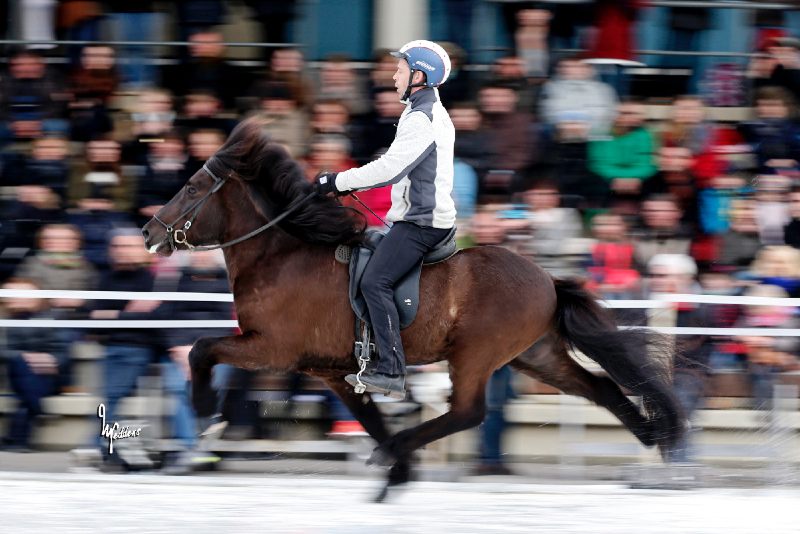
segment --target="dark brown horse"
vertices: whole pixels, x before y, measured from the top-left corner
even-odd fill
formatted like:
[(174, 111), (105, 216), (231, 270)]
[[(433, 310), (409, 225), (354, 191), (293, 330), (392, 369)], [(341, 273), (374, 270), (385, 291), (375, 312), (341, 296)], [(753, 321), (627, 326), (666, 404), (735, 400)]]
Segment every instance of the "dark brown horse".
[[(372, 398), (355, 395), (343, 377), (357, 369), (353, 354), (354, 318), (347, 296), (348, 270), (333, 258), (336, 244), (358, 242), (363, 233), (364, 221), (333, 198), (316, 196), (297, 164), (263, 133), (260, 122), (249, 120), (239, 124), (225, 144), (143, 230), (149, 250), (167, 256), (176, 248), (230, 242), (284, 215), (281, 221), (255, 236), (224, 249), (242, 335), (197, 340), (190, 354), (194, 408), (202, 417), (212, 414), (215, 396), (210, 386), (211, 367), (222, 362), (246, 369), (295, 370), (323, 379), (339, 396), (378, 444), (371, 461), (391, 467), (387, 487), (409, 480), (411, 452), (429, 443), (478, 424), (484, 419), (486, 382), (495, 369), (507, 364), (569, 394), (582, 396), (611, 411), (646, 446), (658, 445), (663, 452), (669, 449), (684, 430), (684, 418), (670, 391), (669, 374), (670, 354), (655, 355), (648, 351), (645, 331), (618, 330), (610, 315), (575, 281), (555, 280), (531, 261), (499, 247), (479, 247), (463, 250), (448, 261), (424, 268), (420, 289), (421, 301), (416, 321), (401, 334), (411, 366), (448, 360), (452, 384), (450, 412), (391, 436)], [(574, 348), (600, 364), (609, 377), (589, 373), (568, 354)], [(641, 411), (622, 393), (621, 386), (643, 399)]]

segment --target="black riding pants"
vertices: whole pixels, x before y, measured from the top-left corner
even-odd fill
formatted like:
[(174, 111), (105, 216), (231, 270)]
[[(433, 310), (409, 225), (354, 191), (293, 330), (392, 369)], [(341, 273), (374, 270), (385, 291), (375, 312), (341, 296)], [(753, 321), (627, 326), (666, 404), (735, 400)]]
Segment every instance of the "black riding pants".
[(363, 275), (361, 283), (361, 290), (365, 298), (373, 328), (378, 356), (376, 371), (381, 373), (394, 375), (405, 374), (405, 358), (400, 333), (399, 315), (393, 300), (393, 287), (398, 281), (422, 260), (423, 255), (447, 236), (449, 230), (419, 226), (412, 223), (400, 221), (394, 224), (375, 251)]

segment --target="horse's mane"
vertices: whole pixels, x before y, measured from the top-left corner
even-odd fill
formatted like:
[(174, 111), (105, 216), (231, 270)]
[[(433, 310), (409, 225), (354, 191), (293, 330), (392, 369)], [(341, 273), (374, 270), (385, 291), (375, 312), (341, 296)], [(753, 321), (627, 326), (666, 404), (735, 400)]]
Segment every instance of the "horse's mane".
[[(299, 164), (293, 160), (283, 147), (272, 141), (264, 129), (262, 119), (252, 118), (239, 123), (225, 143), (208, 162), (212, 170), (222, 176), (231, 170), (260, 193), (260, 199), (256, 199), (256, 205), (266, 203), (273, 212), (265, 215), (274, 217), (283, 212), (288, 205), (309, 195), (313, 190), (312, 184), (308, 182)], [(278, 225), (291, 235), (308, 242), (328, 244), (351, 243), (360, 241), (366, 227), (366, 218), (355, 209), (343, 206), (335, 198), (316, 196), (304, 203)]]

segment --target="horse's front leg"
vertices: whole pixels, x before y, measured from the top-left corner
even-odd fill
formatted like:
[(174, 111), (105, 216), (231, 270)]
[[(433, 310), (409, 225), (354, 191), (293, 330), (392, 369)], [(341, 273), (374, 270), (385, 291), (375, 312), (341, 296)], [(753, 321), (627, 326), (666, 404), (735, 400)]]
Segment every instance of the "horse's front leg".
[(192, 403), (198, 417), (208, 417), (216, 413), (218, 403), (216, 394), (211, 385), (211, 375), (213, 367), (219, 363), (228, 363), (237, 367), (254, 369), (259, 367), (259, 362), (252, 358), (248, 358), (252, 341), (251, 336), (246, 334), (214, 338), (201, 338), (195, 342), (189, 354), (189, 363), (191, 371)]
[(485, 413), (485, 387), (489, 377), (494, 369), (486, 366), (486, 362), (490, 362), (489, 358), (476, 357), (465, 361), (461, 358), (450, 360), (450, 372), (453, 391), (451, 398), (450, 411), (438, 417), (408, 429), (401, 431), (380, 445), (373, 453), (367, 463), (385, 466), (395, 465), (396, 459), (409, 456), (417, 449), (427, 444), (455, 433), (478, 425), (483, 421)]
[[(325, 378), (324, 379), (329, 388), (339, 396), (351, 413), (364, 428), (367, 433), (379, 444), (386, 442), (392, 437), (385, 423), (385, 419), (370, 395), (366, 394), (362, 395), (355, 394), (351, 386), (345, 382), (343, 374)], [(400, 486), (410, 481), (411, 475), (411, 455), (401, 455), (394, 460), (387, 476), (386, 484), (375, 498), (376, 503), (384, 501), (388, 495), (389, 489), (396, 486)]]

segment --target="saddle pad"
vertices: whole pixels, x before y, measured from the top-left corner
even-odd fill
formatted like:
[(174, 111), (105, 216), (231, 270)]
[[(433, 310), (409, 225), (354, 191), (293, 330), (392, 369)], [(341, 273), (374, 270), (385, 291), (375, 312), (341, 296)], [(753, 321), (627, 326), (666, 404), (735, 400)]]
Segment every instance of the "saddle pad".
[[(419, 302), (419, 284), (422, 268), (422, 263), (420, 263), (400, 279), (394, 289), (394, 301), (398, 311), (401, 330), (410, 326), (417, 314)], [(371, 324), (366, 302), (360, 290), (360, 283), (369, 260), (373, 254), (373, 250), (363, 247), (355, 247), (352, 252), (349, 268), (350, 277), (349, 296), (352, 308), (357, 317), (364, 322)]]

